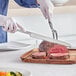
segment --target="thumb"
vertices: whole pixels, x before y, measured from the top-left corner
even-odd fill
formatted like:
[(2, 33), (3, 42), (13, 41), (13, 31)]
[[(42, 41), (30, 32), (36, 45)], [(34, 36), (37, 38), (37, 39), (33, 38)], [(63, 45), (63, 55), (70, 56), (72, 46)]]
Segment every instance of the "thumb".
[(17, 23), (16, 22), (17, 26), (17, 30), (21, 30), (21, 31), (25, 32), (25, 31), (24, 27), (23, 27)]

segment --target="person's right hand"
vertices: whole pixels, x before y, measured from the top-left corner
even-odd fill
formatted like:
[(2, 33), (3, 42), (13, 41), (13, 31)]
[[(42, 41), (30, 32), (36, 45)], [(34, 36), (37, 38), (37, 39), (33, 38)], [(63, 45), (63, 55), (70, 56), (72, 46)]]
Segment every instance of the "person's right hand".
[(18, 24), (14, 22), (12, 18), (6, 16), (0, 15), (0, 26), (2, 26), (3, 30), (11, 33), (15, 33), (17, 31), (17, 27), (18, 28), (22, 30), (22, 26), (21, 26)]
[(52, 19), (53, 11), (54, 7), (51, 1), (52, 0), (37, 0), (37, 3), (40, 4), (40, 9), (46, 20), (47, 18), (50, 22), (51, 17)]

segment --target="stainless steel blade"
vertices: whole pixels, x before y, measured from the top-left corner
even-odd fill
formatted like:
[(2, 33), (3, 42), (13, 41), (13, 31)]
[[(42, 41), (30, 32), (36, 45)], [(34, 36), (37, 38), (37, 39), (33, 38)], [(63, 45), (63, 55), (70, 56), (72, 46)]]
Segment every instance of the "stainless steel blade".
[(28, 31), (17, 30), (19, 31), (19, 32), (30, 35), (30, 37), (38, 39), (45, 40), (50, 42), (55, 43), (69, 47), (71, 47), (71, 45), (70, 44), (63, 41), (58, 40), (50, 38), (51, 37), (48, 37), (35, 33)]
[(30, 36), (37, 39), (45, 40), (50, 42), (55, 43), (69, 47), (71, 46), (71, 45), (65, 42), (59, 40), (53, 39), (49, 37), (44, 36), (39, 34), (33, 33), (31, 33)]

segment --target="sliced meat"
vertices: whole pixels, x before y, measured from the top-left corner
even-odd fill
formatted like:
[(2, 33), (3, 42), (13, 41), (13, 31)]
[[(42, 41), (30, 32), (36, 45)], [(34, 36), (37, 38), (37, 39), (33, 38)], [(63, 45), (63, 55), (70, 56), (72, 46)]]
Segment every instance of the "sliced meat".
[(50, 58), (53, 59), (65, 59), (69, 57), (69, 52), (67, 48), (65, 46), (61, 45), (60, 45), (46, 41), (42, 41), (39, 46), (39, 52), (32, 54), (32, 57), (38, 59)]
[(61, 45), (56, 45), (58, 44), (54, 45), (54, 47), (50, 48), (50, 49), (47, 54), (48, 54), (49, 59), (50, 58), (63, 59), (70, 57), (69, 56), (69, 51), (68, 50), (65, 46)]
[(46, 57), (46, 52), (36, 52), (32, 54), (32, 58), (37, 59), (45, 59)]
[(39, 51), (42, 52), (46, 52), (47, 51), (54, 46), (54, 43), (53, 43), (46, 41), (42, 41), (39, 46)]
[(68, 53), (64, 54), (60, 53), (52, 53), (54, 54), (49, 54), (49, 56), (47, 56), (51, 59), (65, 59), (69, 58), (69, 57)]

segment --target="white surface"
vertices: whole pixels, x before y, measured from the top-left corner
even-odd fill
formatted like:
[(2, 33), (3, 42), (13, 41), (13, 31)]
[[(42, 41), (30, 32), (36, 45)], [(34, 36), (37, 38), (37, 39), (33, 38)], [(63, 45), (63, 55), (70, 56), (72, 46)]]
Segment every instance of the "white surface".
[(7, 72), (18, 72), (22, 73), (23, 76), (31, 76), (31, 73), (25, 69), (19, 68), (14, 68), (4, 67), (0, 67), (0, 71)]
[(14, 50), (18, 50), (26, 48), (31, 46), (33, 45), (29, 44), (19, 42), (15, 42), (11, 41), (13, 42), (4, 43), (0, 44), (0, 51), (4, 50), (5, 51), (9, 51), (7, 50), (11, 51)]
[(39, 64), (29, 63), (25, 63), (20, 60), (20, 56), (27, 51), (31, 49), (28, 49), (26, 50), (13, 51), (7, 52), (0, 52), (0, 66), (3, 67), (16, 68), (22, 68), (27, 70), (31, 72), (32, 74), (32, 76), (76, 76), (76, 65), (75, 64), (73, 65), (60, 65), (46, 64)]

